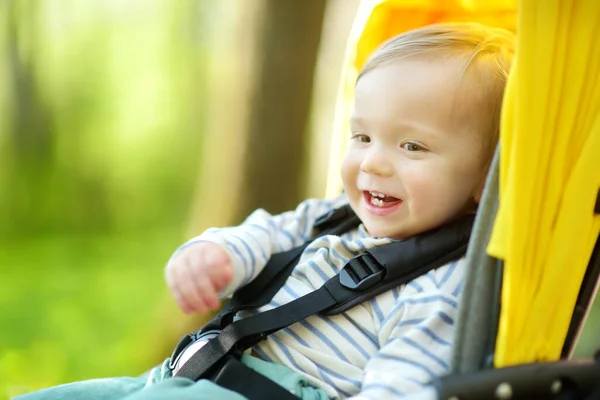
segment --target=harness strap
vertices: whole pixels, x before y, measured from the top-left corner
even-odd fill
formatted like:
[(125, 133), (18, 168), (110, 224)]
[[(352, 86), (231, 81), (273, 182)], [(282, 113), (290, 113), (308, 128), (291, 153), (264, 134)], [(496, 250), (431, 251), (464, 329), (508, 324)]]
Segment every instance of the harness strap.
[(385, 246), (391, 250), (382, 250), (372, 249), (350, 260), (338, 274), (330, 279), (318, 289), (281, 306), (231, 323), (192, 356), (175, 375), (194, 380), (198, 380), (215, 373), (222, 365), (222, 361), (225, 356), (241, 352), (263, 340), (266, 336), (312, 315), (320, 313), (333, 314), (342, 312), (365, 300), (393, 287), (399, 286), (431, 270), (439, 267), (454, 259), (461, 257), (465, 253), (472, 224), (474, 217), (468, 217), (421, 235)]
[(238, 393), (249, 399), (257, 399), (298, 400), (298, 397), (270, 379), (243, 364), (234, 357), (228, 356), (225, 361), (223, 366), (212, 381), (219, 386)]

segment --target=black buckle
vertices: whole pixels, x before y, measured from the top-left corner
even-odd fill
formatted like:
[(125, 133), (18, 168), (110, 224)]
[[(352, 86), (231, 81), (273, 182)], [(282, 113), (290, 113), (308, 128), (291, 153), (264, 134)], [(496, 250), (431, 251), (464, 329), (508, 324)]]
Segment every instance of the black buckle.
[(172, 372), (178, 363), (184, 350), (193, 343), (201, 339), (206, 338), (205, 340), (210, 340), (218, 335), (222, 331), (213, 329), (204, 331), (204, 327), (203, 329), (193, 333), (188, 334), (182, 337), (177, 345), (174, 350), (170, 358), (169, 364), (169, 368)]
[(191, 334), (187, 334), (181, 338), (179, 342), (173, 351), (169, 361), (169, 365), (168, 368), (173, 371), (178, 361), (181, 354), (186, 347), (191, 343), (195, 341), (196, 336), (195, 332)]
[(345, 287), (354, 290), (365, 290), (382, 280), (385, 274), (385, 270), (371, 253), (365, 252), (349, 260), (339, 274), (340, 283)]

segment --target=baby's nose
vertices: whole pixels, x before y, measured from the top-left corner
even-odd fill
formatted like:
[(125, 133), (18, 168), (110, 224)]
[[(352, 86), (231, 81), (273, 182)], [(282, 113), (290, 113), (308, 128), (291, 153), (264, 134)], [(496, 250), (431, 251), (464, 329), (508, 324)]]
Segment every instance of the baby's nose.
[(391, 176), (393, 172), (392, 164), (388, 161), (386, 157), (381, 154), (377, 152), (370, 152), (363, 160), (361, 164), (361, 170), (366, 173), (375, 175), (384, 176)]

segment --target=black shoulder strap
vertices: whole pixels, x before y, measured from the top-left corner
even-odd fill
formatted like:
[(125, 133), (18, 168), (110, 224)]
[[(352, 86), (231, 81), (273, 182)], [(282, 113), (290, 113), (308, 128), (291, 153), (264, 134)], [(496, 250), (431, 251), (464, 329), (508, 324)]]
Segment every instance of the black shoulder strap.
[(261, 341), (268, 335), (301, 320), (318, 313), (333, 314), (341, 312), (392, 287), (401, 285), (428, 271), (439, 267), (465, 254), (474, 218), (469, 216), (407, 240), (396, 242), (385, 247), (393, 250), (379, 250), (373, 249), (350, 260), (339, 274), (328, 280), (321, 288), (281, 306), (234, 322), (228, 325), (189, 359), (178, 372), (176, 376), (197, 380), (208, 376), (213, 373), (220, 367), (225, 356), (237, 352), (241, 352)]

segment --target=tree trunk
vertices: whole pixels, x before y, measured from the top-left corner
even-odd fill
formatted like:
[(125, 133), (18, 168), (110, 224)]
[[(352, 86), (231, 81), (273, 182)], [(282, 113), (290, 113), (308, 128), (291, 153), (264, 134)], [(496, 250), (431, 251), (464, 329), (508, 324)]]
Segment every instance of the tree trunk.
[(252, 100), (248, 133), (248, 144), (243, 171), (244, 177), (242, 189), (243, 200), (239, 205), (238, 217), (243, 217), (257, 207), (262, 207), (271, 212), (278, 213), (294, 207), (304, 196), (303, 189), (307, 177), (304, 172), (307, 158), (307, 131), (314, 74), (325, 8), (325, 0), (268, 0), (261, 34), (262, 60), (256, 76), (257, 83)]

